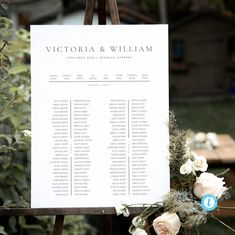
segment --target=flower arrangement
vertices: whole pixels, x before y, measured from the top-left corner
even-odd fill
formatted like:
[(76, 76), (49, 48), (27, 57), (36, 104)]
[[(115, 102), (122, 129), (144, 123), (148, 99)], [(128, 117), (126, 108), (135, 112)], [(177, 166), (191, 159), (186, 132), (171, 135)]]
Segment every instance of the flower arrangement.
[[(207, 172), (208, 165), (205, 157), (196, 155), (191, 148), (192, 144), (190, 139), (188, 133), (182, 130), (178, 129), (174, 115), (171, 112), (169, 125), (170, 137), (170, 144), (169, 148), (170, 156), (171, 186), (171, 191), (166, 195), (165, 195), (161, 202), (157, 202), (151, 205), (143, 205), (143, 209), (141, 213), (133, 218), (132, 223), (129, 229), (129, 233), (133, 235), (148, 235), (151, 227), (159, 235), (190, 234), (190, 231), (194, 229), (199, 233), (197, 227), (206, 222), (208, 216), (210, 216), (218, 221), (234, 232), (234, 230), (222, 222), (209, 211), (205, 210), (201, 204), (201, 199), (206, 195), (211, 195), (220, 201), (229, 198), (228, 187), (226, 187), (223, 178)], [(131, 207), (123, 203), (115, 208), (118, 215), (122, 214), (127, 217), (130, 214), (128, 209)], [(149, 224), (150, 219), (152, 221), (150, 225)]]

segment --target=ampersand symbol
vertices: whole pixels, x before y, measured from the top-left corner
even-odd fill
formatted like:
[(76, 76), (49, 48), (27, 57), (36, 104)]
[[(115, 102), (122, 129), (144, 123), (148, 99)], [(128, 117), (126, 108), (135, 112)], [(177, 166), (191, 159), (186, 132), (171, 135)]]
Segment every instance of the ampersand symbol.
[(105, 52), (105, 51), (104, 47), (100, 47), (100, 52)]

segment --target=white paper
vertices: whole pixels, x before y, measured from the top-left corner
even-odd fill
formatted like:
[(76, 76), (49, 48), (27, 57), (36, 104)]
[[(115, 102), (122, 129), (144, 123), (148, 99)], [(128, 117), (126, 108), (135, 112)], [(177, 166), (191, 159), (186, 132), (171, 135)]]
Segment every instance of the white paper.
[(168, 125), (168, 29), (166, 25), (121, 25), (117, 26), (31, 26), (32, 87), (32, 172), (31, 207), (113, 207), (117, 202), (122, 201), (129, 204), (144, 203), (154, 203), (169, 191)]

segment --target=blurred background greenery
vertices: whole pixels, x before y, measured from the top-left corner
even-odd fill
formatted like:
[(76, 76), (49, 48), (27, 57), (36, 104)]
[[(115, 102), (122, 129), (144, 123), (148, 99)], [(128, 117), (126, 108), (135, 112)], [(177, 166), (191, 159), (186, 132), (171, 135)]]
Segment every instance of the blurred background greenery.
[(232, 100), (225, 100), (221, 101), (193, 103), (175, 103), (170, 105), (170, 108), (176, 115), (179, 127), (183, 129), (190, 129), (196, 132), (214, 132), (222, 134), (230, 134), (235, 140), (235, 126), (233, 120), (235, 120), (235, 102)]

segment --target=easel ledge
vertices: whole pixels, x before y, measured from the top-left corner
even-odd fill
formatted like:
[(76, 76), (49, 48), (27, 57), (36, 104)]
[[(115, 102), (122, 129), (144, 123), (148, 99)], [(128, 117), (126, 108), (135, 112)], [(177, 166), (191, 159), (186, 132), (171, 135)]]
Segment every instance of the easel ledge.
[[(105, 220), (105, 235), (112, 235), (112, 215), (117, 213), (116, 212), (114, 207), (110, 208), (105, 207), (105, 208), (100, 207), (98, 208), (1, 208), (0, 211), (0, 216), (55, 216), (55, 221), (53, 235), (62, 235), (63, 230), (64, 218), (67, 215), (103, 215)], [(135, 207), (131, 208), (130, 209), (130, 213), (133, 214), (137, 214), (141, 212), (143, 208)]]
[[(53, 216), (58, 215), (109, 215), (116, 214), (115, 208), (113, 207), (103, 207), (105, 208), (100, 207), (98, 208), (1, 208), (0, 211), (0, 216), (44, 216), (49, 215)], [(142, 207), (134, 207), (130, 208), (130, 214), (136, 214), (140, 213), (143, 209)]]

